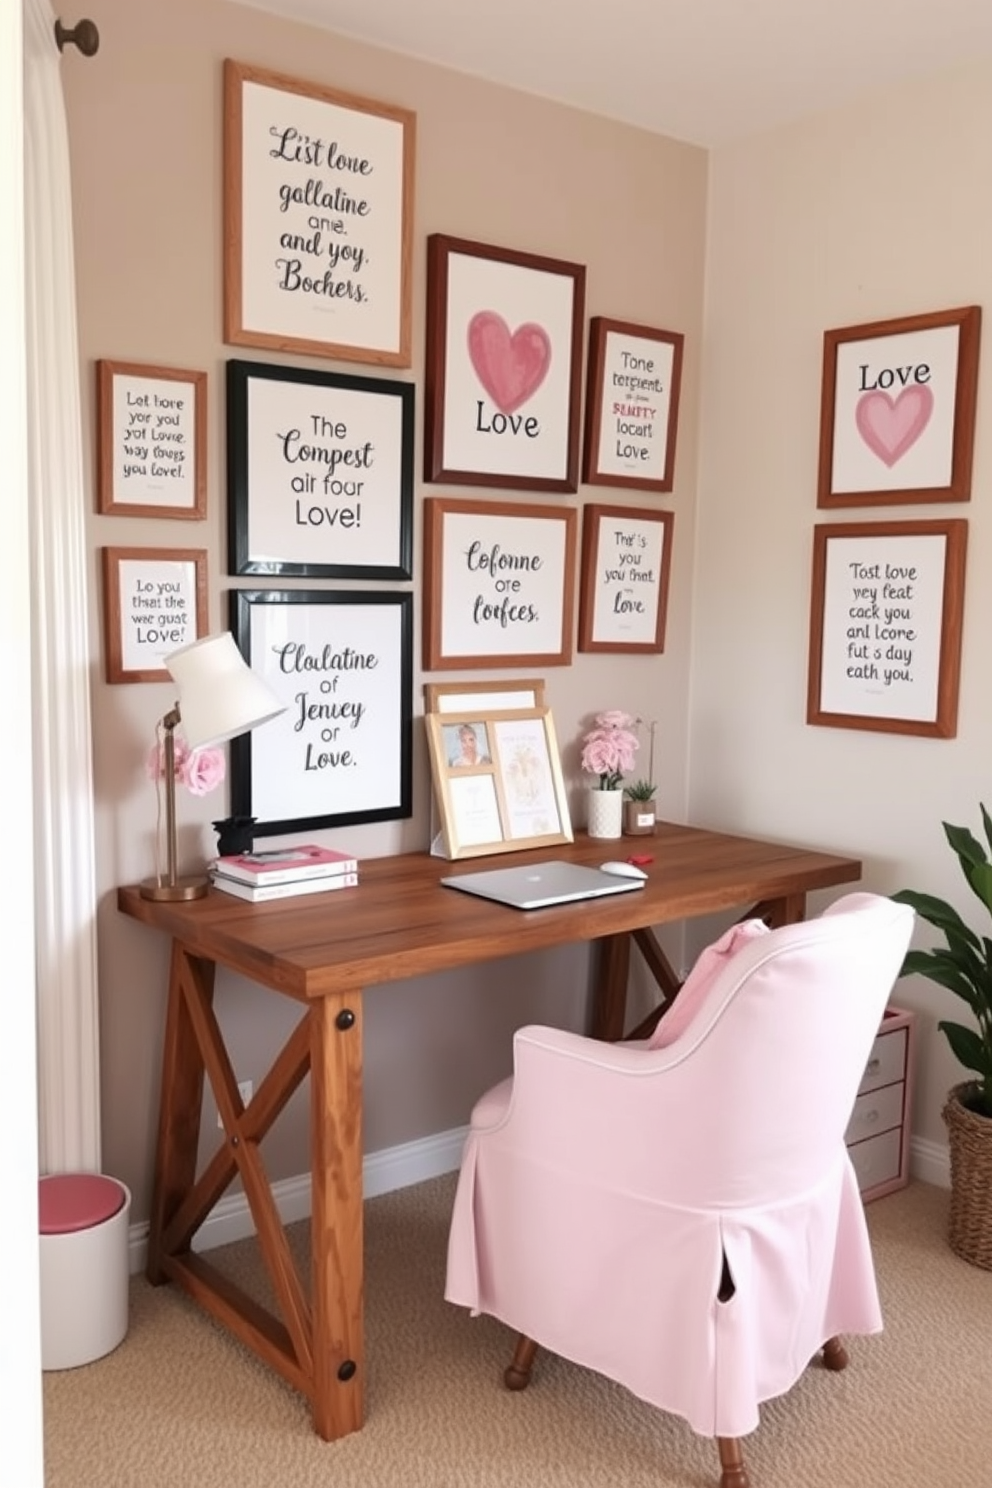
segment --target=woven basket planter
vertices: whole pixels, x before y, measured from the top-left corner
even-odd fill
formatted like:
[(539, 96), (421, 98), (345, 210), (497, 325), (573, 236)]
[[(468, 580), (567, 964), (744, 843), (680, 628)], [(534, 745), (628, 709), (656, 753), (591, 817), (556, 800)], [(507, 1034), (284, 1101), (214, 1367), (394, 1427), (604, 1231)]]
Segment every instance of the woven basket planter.
[(972, 1112), (962, 1101), (976, 1090), (973, 1083), (964, 1083), (950, 1089), (942, 1114), (948, 1129), (951, 1173), (951, 1196), (948, 1238), (951, 1249), (965, 1261), (992, 1271), (992, 1119)]

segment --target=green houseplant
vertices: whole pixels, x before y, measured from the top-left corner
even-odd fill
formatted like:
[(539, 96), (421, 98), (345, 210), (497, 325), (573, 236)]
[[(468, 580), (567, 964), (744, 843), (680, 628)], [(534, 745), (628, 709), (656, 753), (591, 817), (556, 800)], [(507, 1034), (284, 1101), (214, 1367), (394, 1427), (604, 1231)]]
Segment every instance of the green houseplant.
[[(943, 935), (944, 943), (928, 950), (909, 950), (900, 974), (919, 974), (959, 996), (971, 1011), (975, 1026), (944, 1019), (938, 1023), (959, 1063), (975, 1077), (951, 1088), (942, 1114), (948, 1128), (951, 1165), (951, 1207), (949, 1233), (950, 1247), (965, 1259), (992, 1270), (992, 938), (971, 928), (953, 906), (938, 897), (906, 888), (892, 897), (908, 905)], [(992, 861), (984, 845), (968, 829), (943, 822), (943, 830), (968, 885), (992, 922)], [(983, 803), (981, 813), (986, 840), (992, 850), (992, 818)]]

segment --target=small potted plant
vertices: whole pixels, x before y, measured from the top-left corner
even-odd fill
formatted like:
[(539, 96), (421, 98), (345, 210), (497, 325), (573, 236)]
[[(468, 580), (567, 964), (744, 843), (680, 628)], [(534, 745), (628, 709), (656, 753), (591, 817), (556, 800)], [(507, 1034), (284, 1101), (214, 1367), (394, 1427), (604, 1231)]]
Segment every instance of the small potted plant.
[[(920, 974), (962, 998), (973, 1016), (973, 1026), (943, 1019), (938, 1023), (956, 1059), (973, 1077), (951, 1088), (942, 1114), (948, 1129), (951, 1170), (951, 1200), (948, 1238), (952, 1249), (964, 1259), (992, 1271), (992, 939), (970, 928), (953, 906), (939, 898), (913, 890), (903, 890), (892, 897), (910, 906), (943, 935), (945, 943), (930, 950), (909, 950), (900, 974)], [(947, 842), (955, 853), (968, 886), (981, 903), (987, 916), (992, 914), (992, 863), (985, 848), (968, 829), (943, 822)], [(984, 805), (980, 806), (986, 839), (992, 849), (992, 820)]]
[(653, 798), (657, 787), (650, 780), (640, 779), (624, 787), (623, 829), (624, 835), (645, 835), (654, 833), (656, 823), (655, 808)]
[(656, 826), (656, 817), (653, 799), (657, 788), (653, 780), (653, 768), (656, 722), (652, 721), (649, 728), (649, 749), (648, 776), (624, 787), (623, 831), (625, 835), (638, 835), (653, 834)]

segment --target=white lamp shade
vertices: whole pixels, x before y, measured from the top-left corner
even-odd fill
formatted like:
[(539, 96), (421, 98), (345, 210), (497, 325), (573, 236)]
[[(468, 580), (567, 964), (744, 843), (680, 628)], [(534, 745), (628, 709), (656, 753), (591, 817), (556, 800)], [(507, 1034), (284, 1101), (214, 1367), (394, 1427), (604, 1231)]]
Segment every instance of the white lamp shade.
[(179, 690), (179, 709), (186, 741), (192, 750), (223, 742), (262, 724), (285, 711), (286, 707), (269, 687), (245, 662), (230, 632), (224, 632), (198, 641), (166, 657), (165, 663)]

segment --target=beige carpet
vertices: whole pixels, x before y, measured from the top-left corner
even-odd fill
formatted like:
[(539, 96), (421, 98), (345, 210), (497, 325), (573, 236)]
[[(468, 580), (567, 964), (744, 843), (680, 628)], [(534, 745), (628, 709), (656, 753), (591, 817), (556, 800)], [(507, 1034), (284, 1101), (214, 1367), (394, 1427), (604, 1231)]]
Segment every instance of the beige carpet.
[[(529, 1391), (510, 1395), (499, 1380), (512, 1340), (501, 1326), (448, 1306), (442, 1299), (445, 1241), (454, 1179), (447, 1176), (367, 1203), (368, 1420), (363, 1432), (331, 1445), (313, 1435), (303, 1400), (173, 1289), (133, 1279), (129, 1336), (115, 1353), (82, 1369), (44, 1376), (47, 1488), (461, 1488), (710, 1488), (718, 1479), (715, 1446), (601, 1378), (542, 1354)], [(790, 1395), (763, 1408), (762, 1426), (745, 1444), (753, 1488), (979, 1488), (992, 1483), (992, 1275), (954, 1258), (944, 1242), (947, 1193), (918, 1183), (868, 1207), (887, 1329), (879, 1338), (850, 1341), (851, 1365), (841, 1376), (813, 1366)], [(254, 1243), (246, 1240), (211, 1255), (258, 1292)], [(306, 1254), (306, 1224), (291, 1230), (297, 1257)]]

